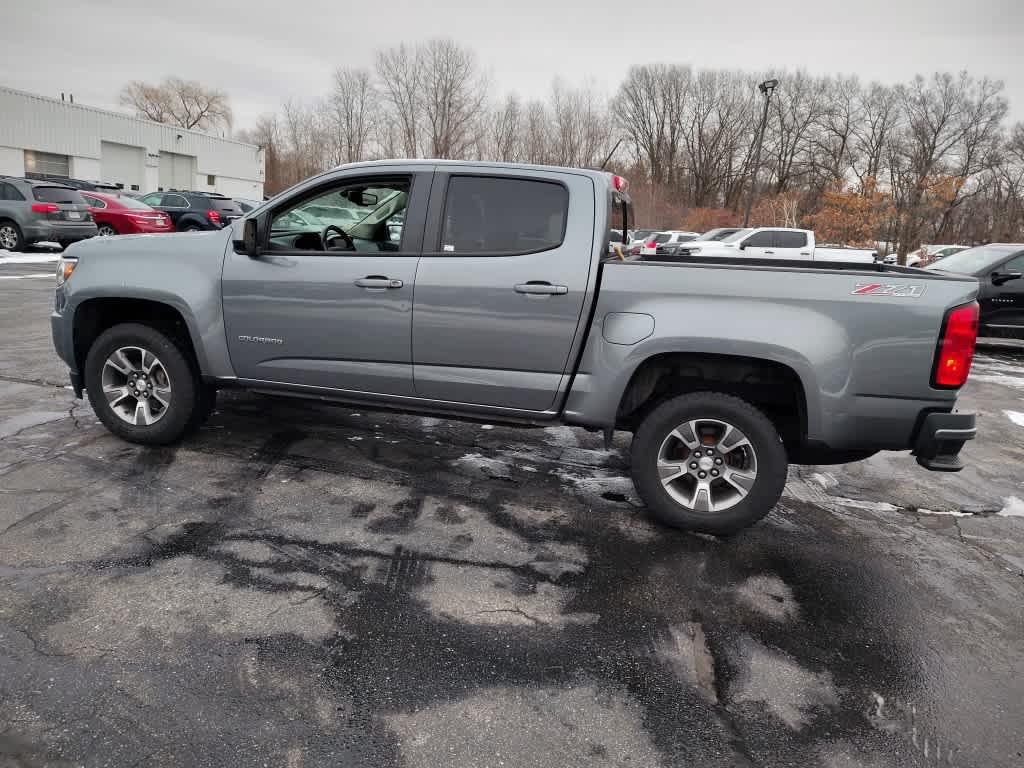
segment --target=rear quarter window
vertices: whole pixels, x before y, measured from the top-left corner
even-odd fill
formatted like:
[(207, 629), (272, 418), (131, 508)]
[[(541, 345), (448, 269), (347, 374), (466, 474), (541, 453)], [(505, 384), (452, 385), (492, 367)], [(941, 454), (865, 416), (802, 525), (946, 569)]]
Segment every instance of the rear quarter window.
[(78, 191), (73, 189), (58, 187), (51, 187), (37, 186), (33, 188), (33, 195), (36, 201), (63, 204), (86, 205), (86, 201)]
[(776, 246), (782, 248), (801, 248), (807, 246), (807, 237), (805, 233), (799, 232), (780, 231), (775, 233)]
[(559, 247), (564, 239), (568, 208), (568, 190), (557, 182), (507, 177), (452, 176), (449, 180), (440, 246), (443, 252), (473, 254), (504, 254), (538, 252)]

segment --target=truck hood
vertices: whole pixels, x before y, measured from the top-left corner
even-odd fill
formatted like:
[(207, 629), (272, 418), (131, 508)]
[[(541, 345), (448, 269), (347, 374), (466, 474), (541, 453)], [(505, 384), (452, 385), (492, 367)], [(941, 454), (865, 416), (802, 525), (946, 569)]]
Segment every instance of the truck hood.
[(125, 235), (107, 237), (96, 237), (74, 243), (64, 250), (63, 256), (70, 258), (86, 259), (101, 258), (105, 256), (123, 257), (127, 255), (140, 259), (157, 258), (173, 258), (206, 252), (213, 258), (219, 258), (223, 255), (225, 243), (233, 230), (229, 227), (221, 230), (202, 232)]

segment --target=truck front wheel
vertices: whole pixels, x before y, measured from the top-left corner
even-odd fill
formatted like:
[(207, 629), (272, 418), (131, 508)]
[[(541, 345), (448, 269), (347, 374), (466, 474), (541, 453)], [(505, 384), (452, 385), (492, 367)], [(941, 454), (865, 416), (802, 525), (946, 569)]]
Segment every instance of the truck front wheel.
[(753, 524), (765, 516), (780, 498), (787, 477), (787, 459), (783, 444), (772, 422), (754, 406), (733, 396), (712, 392), (700, 392), (676, 397), (657, 406), (643, 420), (634, 435), (632, 446), (632, 475), (638, 492), (656, 518), (672, 527), (720, 535), (729, 534)]
[(98, 418), (112, 433), (128, 441), (148, 445), (163, 445), (174, 442), (198, 422), (197, 412), (203, 405), (198, 378), (184, 352), (175, 341), (154, 328), (139, 324), (121, 324), (108, 329), (98, 337), (89, 350), (85, 365), (86, 384), (90, 402)]

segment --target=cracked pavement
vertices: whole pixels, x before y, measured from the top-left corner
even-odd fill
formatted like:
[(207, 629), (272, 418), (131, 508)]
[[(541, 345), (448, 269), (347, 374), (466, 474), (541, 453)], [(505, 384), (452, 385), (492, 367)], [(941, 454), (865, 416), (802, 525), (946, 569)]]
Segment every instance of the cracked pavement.
[(0, 285), (0, 697), (0, 766), (656, 766), (1017, 766), (1024, 763), (1024, 474), (1024, 429), (1006, 414), (1024, 411), (1024, 345), (985, 346), (960, 404), (979, 413), (980, 438), (964, 450), (969, 467), (957, 476), (926, 473), (905, 454), (885, 454), (851, 466), (793, 468), (783, 500), (764, 522), (730, 540), (681, 534), (650, 522), (627, 477), (628, 434), (606, 453), (599, 436), (563, 427), (527, 431), (225, 392), (207, 427), (179, 446), (149, 450), (119, 442), (99, 425), (87, 404), (73, 400), (48, 339), (49, 281), (24, 278)]

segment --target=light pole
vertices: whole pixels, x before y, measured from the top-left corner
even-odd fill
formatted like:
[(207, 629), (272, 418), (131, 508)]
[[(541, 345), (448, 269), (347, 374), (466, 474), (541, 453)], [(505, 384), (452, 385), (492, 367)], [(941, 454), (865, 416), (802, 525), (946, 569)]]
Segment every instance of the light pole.
[(755, 194), (761, 151), (771, 97), (774, 90), (778, 85), (778, 79), (769, 79), (759, 84), (758, 88), (765, 98), (763, 113), (757, 136), (753, 165), (750, 189), (748, 195), (743, 224), (744, 227), (748, 227), (752, 207)]

